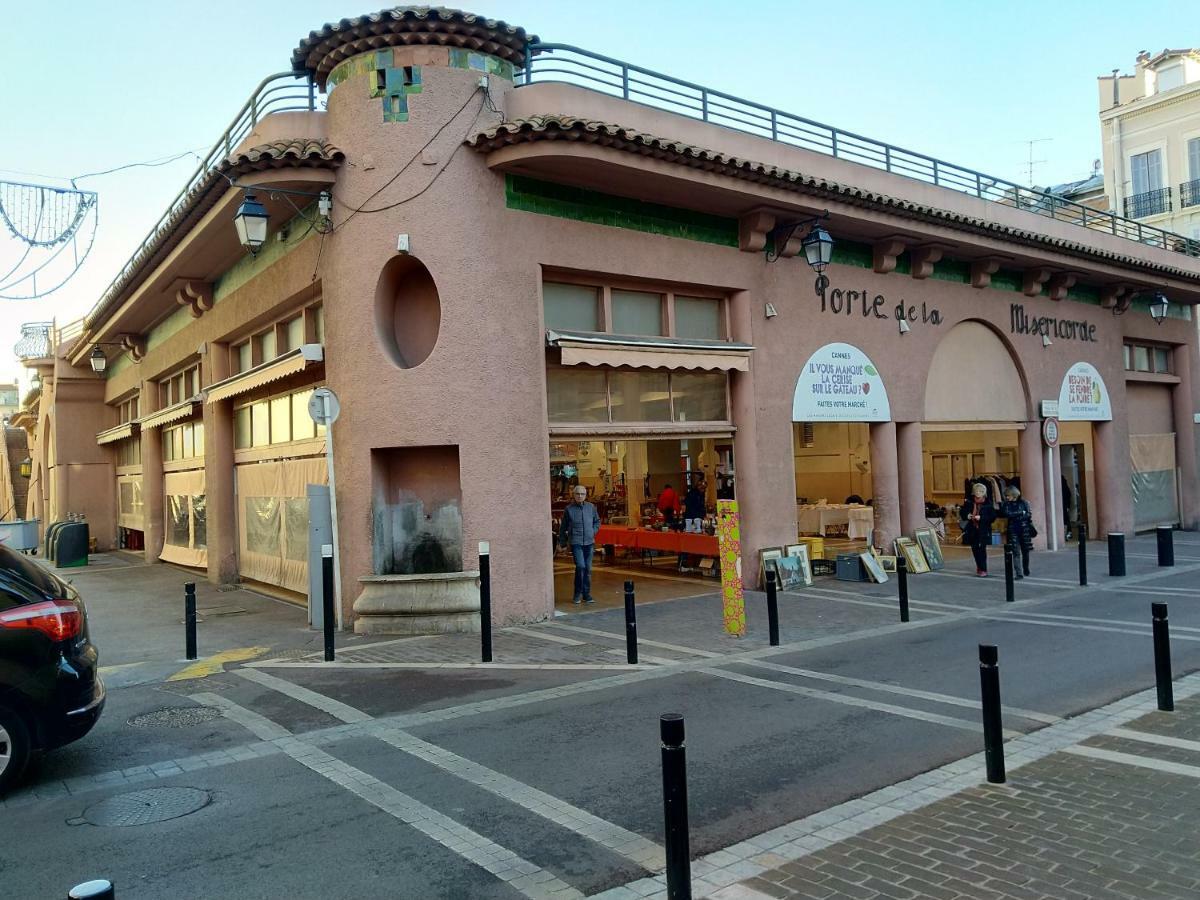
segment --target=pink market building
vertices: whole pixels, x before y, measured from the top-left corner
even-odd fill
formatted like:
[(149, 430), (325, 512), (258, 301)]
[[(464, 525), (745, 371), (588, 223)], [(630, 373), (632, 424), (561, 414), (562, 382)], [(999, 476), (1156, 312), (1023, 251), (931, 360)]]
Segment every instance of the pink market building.
[[(1019, 482), (1045, 543), (1061, 546), (1079, 520), (1094, 534), (1172, 524), (1194, 529), (1200, 514), (1195, 437), (1195, 305), (1200, 302), (1200, 242), (565, 45), (544, 44), (520, 28), (449, 9), (400, 8), (324, 26), (299, 42), (290, 74), (266, 80), (82, 324), (27, 360), (42, 374), (41, 396), (22, 416), (33, 437), (30, 512), (45, 520), (85, 512), (99, 543), (196, 568), (215, 581), (250, 580), (302, 599), (310, 580), (308, 485), (327, 484), (326, 447), (334, 445), (341, 620), (362, 630), (403, 632), (477, 627), (477, 544), (491, 542), (495, 621), (532, 621), (550, 615), (567, 573), (551, 552), (551, 524), (568, 486), (583, 482), (614, 529), (648, 524), (661, 487), (703, 478), (710, 512), (719, 493), (740, 503), (743, 572), (758, 572), (759, 550), (789, 545), (845, 499), (872, 501), (846, 514), (849, 537), (872, 536), (879, 547), (930, 523), (926, 512), (958, 504), (972, 481)], [(252, 257), (241, 245), (233, 221), (249, 190), (269, 215), (267, 239)], [(819, 280), (802, 247), (815, 222), (833, 237), (832, 260)], [(342, 412), (329, 433), (306, 416), (314, 388), (332, 388)], [(1057, 419), (1057, 446), (1044, 440), (1045, 418)], [(88, 362), (100, 352), (108, 364), (96, 375)]]

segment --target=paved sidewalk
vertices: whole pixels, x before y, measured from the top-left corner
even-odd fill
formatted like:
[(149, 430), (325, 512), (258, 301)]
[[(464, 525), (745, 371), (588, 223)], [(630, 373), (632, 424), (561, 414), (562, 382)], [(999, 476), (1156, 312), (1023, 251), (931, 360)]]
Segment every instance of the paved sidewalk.
[[(984, 770), (981, 753), (756, 837), (693, 862), (694, 896), (716, 900), (930, 898), (973, 900), (1082, 900), (1086, 898), (1196, 898), (1200, 891), (1200, 721), (1200, 674), (1177, 681), (1176, 712), (1158, 713), (1151, 690), (1007, 743), (1008, 782), (1002, 785), (978, 784)], [(604, 892), (604, 900), (666, 897), (662, 875)]]

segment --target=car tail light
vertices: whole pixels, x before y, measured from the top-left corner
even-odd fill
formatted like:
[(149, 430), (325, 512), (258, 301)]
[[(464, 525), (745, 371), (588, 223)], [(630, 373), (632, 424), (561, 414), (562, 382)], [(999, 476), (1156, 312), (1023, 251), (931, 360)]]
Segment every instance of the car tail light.
[(82, 614), (80, 609), (74, 602), (59, 599), (40, 602), (0, 612), (0, 629), (32, 629), (42, 632), (52, 640), (58, 642), (68, 640), (79, 635), (82, 627)]

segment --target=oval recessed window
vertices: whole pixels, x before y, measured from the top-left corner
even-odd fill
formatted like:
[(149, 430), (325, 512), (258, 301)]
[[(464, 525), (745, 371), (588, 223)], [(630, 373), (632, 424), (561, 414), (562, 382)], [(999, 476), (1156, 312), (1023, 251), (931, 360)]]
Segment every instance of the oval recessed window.
[(392, 258), (383, 268), (376, 287), (375, 310), (377, 334), (386, 354), (399, 368), (413, 368), (426, 361), (436, 345), (440, 327), (440, 299), (433, 278), (423, 263), (411, 256), (404, 255)]

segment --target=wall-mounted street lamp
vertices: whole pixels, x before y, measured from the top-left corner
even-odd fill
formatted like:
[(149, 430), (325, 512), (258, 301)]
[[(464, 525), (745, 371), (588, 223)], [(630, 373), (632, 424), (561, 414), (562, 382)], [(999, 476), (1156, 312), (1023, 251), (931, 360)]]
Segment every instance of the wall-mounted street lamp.
[(1151, 316), (1157, 324), (1161, 324), (1167, 315), (1169, 307), (1169, 301), (1165, 294), (1158, 292), (1151, 303), (1149, 309)]
[(26, 478), (31, 478), (32, 472), (32, 459), (27, 456), (19, 465), (19, 476)]
[[(253, 188), (244, 188), (245, 194), (242, 202), (234, 216), (234, 223), (240, 244), (254, 257), (267, 241), (268, 234), (269, 214), (264, 205), (256, 198)], [(319, 220), (315, 222), (307, 218), (299, 207), (291, 203), (297, 214), (306, 219), (314, 229), (323, 234), (330, 232), (330, 217), (332, 213), (332, 197), (330, 191), (323, 191), (316, 193), (275, 188), (265, 189), (270, 197), (282, 196), (286, 199), (291, 196), (298, 196), (317, 199)]]
[(30, 386), (32, 390), (40, 390), (42, 386), (42, 380), (40, 374), (35, 371), (30, 380)]
[(93, 372), (97, 374), (103, 374), (107, 366), (107, 358), (103, 350), (97, 345), (93, 350), (89, 357), (89, 362)]
[(788, 243), (798, 230), (807, 226), (813, 226), (801, 242), (808, 263), (818, 274), (822, 273), (831, 260), (833, 241), (827, 230), (817, 224), (830, 216), (827, 211), (815, 216), (775, 226), (767, 235), (766, 255), (767, 263), (780, 259), (780, 252)]

